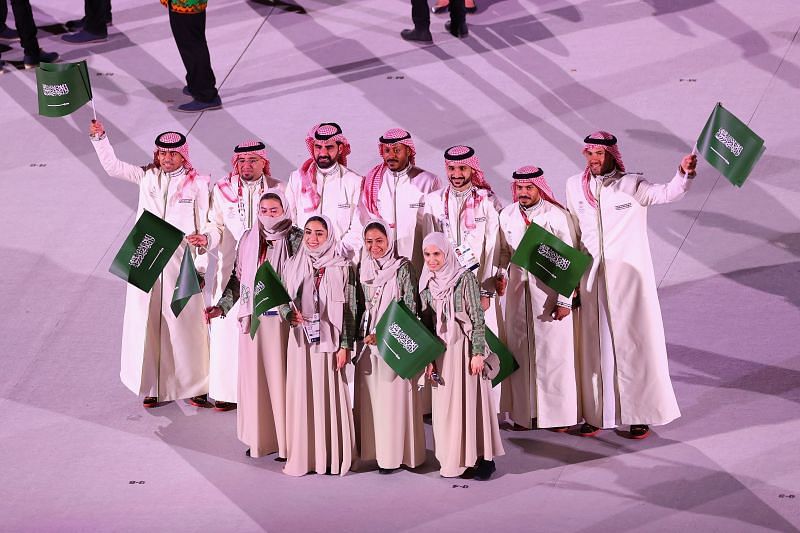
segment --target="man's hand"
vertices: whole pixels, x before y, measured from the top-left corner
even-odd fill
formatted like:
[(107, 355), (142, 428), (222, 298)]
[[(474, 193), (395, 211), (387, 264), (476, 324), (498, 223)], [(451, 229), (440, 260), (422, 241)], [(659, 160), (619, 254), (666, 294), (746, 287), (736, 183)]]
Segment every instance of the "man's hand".
[(193, 246), (201, 248), (207, 248), (208, 244), (208, 239), (206, 235), (200, 234), (194, 233), (196, 234), (191, 234), (186, 236), (185, 238), (188, 243)]
[(498, 276), (495, 280), (495, 286), (496, 292), (498, 296), (504, 296), (508, 283), (508, 278), (505, 276)]
[(374, 334), (370, 334), (366, 336), (365, 336), (363, 340), (364, 344), (369, 345), (376, 345), (376, 335)]
[(479, 354), (474, 354), (470, 359), (470, 373), (473, 375), (480, 375), (484, 368), (484, 356)]
[(490, 305), (490, 298), (487, 296), (481, 296), (480, 299), (480, 304), (483, 311), (489, 310), (488, 309)]
[(434, 371), (434, 367), (433, 363), (429, 363), (428, 365), (427, 363), (425, 370), (425, 374), (426, 378), (430, 380), (431, 376)]
[(687, 154), (682, 160), (680, 166), (683, 173), (689, 176), (693, 177), (696, 175), (697, 155), (695, 154)]
[(567, 317), (570, 313), (570, 309), (566, 307), (560, 306), (556, 306), (555, 310), (552, 312), (552, 316), (555, 320), (560, 321)]
[(209, 323), (213, 319), (222, 316), (222, 311), (221, 307), (217, 306), (211, 306), (205, 308), (205, 314), (206, 322)]
[(341, 370), (346, 365), (348, 358), (349, 354), (349, 350), (345, 348), (340, 348), (336, 354), (336, 370)]
[(295, 310), (292, 310), (288, 315), (288, 319), (291, 326), (297, 326), (303, 324), (303, 319), (302, 314)]
[(104, 128), (102, 124), (99, 120), (91, 120), (89, 127), (89, 132), (90, 136), (93, 136), (98, 138), (104, 134), (105, 132)]

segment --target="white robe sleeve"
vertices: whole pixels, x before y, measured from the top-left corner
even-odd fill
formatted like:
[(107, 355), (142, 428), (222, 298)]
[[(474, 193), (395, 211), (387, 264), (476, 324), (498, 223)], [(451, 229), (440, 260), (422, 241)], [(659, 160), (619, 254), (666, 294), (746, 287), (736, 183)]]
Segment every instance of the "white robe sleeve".
[(486, 209), (487, 218), (485, 239), (482, 256), (479, 260), (481, 265), (485, 265), (482, 271), (482, 277), (479, 281), (482, 296), (494, 295), (496, 291), (495, 278), (495, 255), (498, 244), (499, 222), (499, 217), (497, 209), (497, 205), (494, 201)]
[(681, 199), (686, 193), (692, 184), (693, 178), (686, 175), (679, 168), (674, 177), (667, 184), (657, 184), (651, 183), (641, 177), (637, 182), (634, 197), (642, 206), (646, 206), (669, 203)]
[[(557, 207), (554, 207), (554, 211), (549, 218), (549, 231), (563, 242), (575, 248), (576, 246), (568, 218), (570, 216), (567, 212), (563, 211)], [(557, 301), (557, 305), (568, 308), (572, 308), (572, 298), (558, 294)]]
[(287, 203), (286, 210), (294, 224), (298, 226), (298, 207), (299, 203), (298, 196), (300, 192), (300, 188), (298, 183), (299, 177), (299, 172), (293, 172), (288, 179), (285, 190), (285, 195)]
[[(361, 219), (361, 192), (363, 187), (364, 177), (358, 176), (357, 184), (348, 191), (349, 195), (346, 199), (346, 202), (354, 207), (351, 213), (348, 229), (342, 235), (340, 239), (340, 248), (344, 256), (353, 261), (357, 261), (358, 253), (363, 245), (363, 231), (364, 225)], [(357, 182), (354, 178), (352, 181)]]
[(99, 161), (108, 175), (115, 178), (124, 179), (139, 185), (146, 172), (142, 167), (121, 161), (117, 158), (113, 149), (107, 136), (98, 140), (93, 138), (92, 144), (98, 156)]
[(223, 211), (216, 193), (217, 186), (215, 185), (212, 189), (210, 204), (208, 212), (208, 218), (202, 232), (208, 236), (208, 249), (211, 250), (217, 248), (222, 240), (224, 229), (224, 220)]
[[(205, 229), (208, 223), (209, 209), (209, 198), (208, 181), (201, 179), (198, 175), (197, 186), (197, 191), (195, 201), (195, 215), (197, 223), (196, 231)], [(209, 258), (209, 253), (195, 254), (195, 266), (197, 270), (201, 275), (205, 275), (208, 266)], [(208, 249), (211, 249), (210, 244)]]

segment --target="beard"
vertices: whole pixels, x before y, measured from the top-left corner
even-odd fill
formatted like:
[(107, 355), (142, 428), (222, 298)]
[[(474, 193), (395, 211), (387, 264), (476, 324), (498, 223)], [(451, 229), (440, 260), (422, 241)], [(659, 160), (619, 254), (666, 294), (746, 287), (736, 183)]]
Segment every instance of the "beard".
[(320, 156), (315, 159), (316, 164), (319, 168), (326, 169), (331, 167), (334, 165), (335, 161), (327, 156)]

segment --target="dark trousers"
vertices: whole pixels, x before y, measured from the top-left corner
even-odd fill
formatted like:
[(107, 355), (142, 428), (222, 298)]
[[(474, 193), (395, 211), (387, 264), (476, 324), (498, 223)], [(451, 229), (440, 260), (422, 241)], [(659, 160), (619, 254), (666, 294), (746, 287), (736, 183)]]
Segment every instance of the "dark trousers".
[(211, 66), (210, 56), (205, 35), (206, 21), (206, 13), (190, 14), (175, 13), (170, 8), (169, 13), (170, 24), (177, 47), (186, 70), (186, 82), (190, 92), (195, 99), (204, 102), (213, 101), (218, 95), (214, 73)]
[(24, 54), (33, 58), (38, 58), (40, 51), (39, 44), (37, 38), (37, 29), (33, 17), (31, 6), (29, 0), (10, 0), (12, 11), (14, 15), (16, 27), (19, 35)]
[(111, 5), (110, 0), (84, 0), (85, 17), (84, 24), (84, 29), (90, 33), (107, 36), (107, 22), (111, 17)]
[[(430, 10), (427, 0), (411, 0), (412, 8), (412, 18), (415, 28), (422, 30), (429, 30), (430, 26)], [(449, 5), (450, 18), (452, 26), (459, 27), (466, 22), (466, 13), (464, 0), (450, 0)]]
[(8, 5), (7, 0), (0, 0), (0, 30), (7, 28)]

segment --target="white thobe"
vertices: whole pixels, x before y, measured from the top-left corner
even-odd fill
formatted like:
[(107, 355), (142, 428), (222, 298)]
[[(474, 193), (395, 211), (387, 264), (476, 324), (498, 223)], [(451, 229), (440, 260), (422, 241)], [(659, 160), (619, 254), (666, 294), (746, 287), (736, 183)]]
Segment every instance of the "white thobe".
[[(571, 298), (559, 294), (522, 268), (509, 262), (520, 243), (528, 227), (521, 211), (519, 203), (513, 203), (500, 212), (500, 268), (508, 268), (508, 283), (505, 299), (504, 320), (506, 335), (503, 340), (521, 367), (502, 382), (501, 410), (509, 413), (516, 424), (530, 428), (532, 419), (536, 417), (538, 427), (570, 426), (577, 423), (579, 411), (573, 321), (572, 313), (560, 321), (553, 319), (552, 314), (557, 305), (571, 308)], [(537, 204), (525, 210), (528, 221), (537, 224), (570, 246), (574, 244), (568, 216), (561, 208), (541, 199)]]
[(651, 184), (640, 175), (615, 172), (606, 177), (591, 177), (590, 186), (599, 208), (592, 207), (585, 198), (580, 174), (569, 178), (567, 185), (567, 204), (579, 233), (580, 247), (594, 259), (581, 282), (581, 390), (583, 415), (587, 423), (607, 429), (622, 424), (665, 424), (680, 416), (669, 374), (665, 338), (647, 232), (647, 206), (676, 201), (684, 196), (693, 181), (679, 170), (669, 183)]
[[(181, 243), (148, 294), (128, 283), (127, 287), (121, 351), (121, 379), (128, 388), (138, 395), (156, 397), (162, 402), (204, 394), (208, 391), (208, 374), (209, 356), (208, 333), (205, 323), (203, 299), (200, 295), (193, 296), (177, 318), (169, 307), (187, 243)], [(133, 182), (139, 186), (137, 217), (147, 210), (188, 234), (196, 233), (204, 224), (208, 216), (209, 192), (209, 178), (200, 175), (180, 193), (179, 188), (185, 177), (183, 169), (169, 175), (155, 168), (147, 169), (120, 161), (117, 157), (107, 137), (91, 142), (107, 175)], [(194, 258), (198, 272), (205, 273), (207, 258), (201, 255)], [(194, 256), (194, 247), (189, 248)]]
[(340, 164), (335, 163), (331, 168), (322, 170), (318, 168), (316, 176), (316, 189), (320, 197), (319, 205), (314, 209), (308, 196), (302, 193), (302, 177), (299, 170), (292, 172), (286, 187), (286, 196), (293, 222), (302, 229), (310, 216), (323, 214), (330, 218), (334, 226), (335, 233), (339, 240), (342, 254), (352, 260), (357, 260), (358, 253), (363, 245), (363, 227), (360, 221), (360, 197), (363, 178)]
[[(208, 223), (204, 231), (209, 239), (208, 250), (217, 249), (217, 257), (212, 302), (217, 302), (221, 297), (233, 271), (238, 243), (245, 231), (251, 228), (257, 220), (259, 200), (263, 193), (271, 189), (285, 190), (285, 185), (274, 178), (262, 175), (257, 181), (242, 181), (242, 198), (238, 197), (239, 177), (234, 175), (222, 179), (215, 184), (211, 196), (211, 204)], [(238, 300), (227, 314), (231, 318), (223, 317), (212, 320), (210, 328), (210, 352), (209, 395), (216, 400), (237, 403), (238, 350), (239, 328), (237, 319), (239, 304)]]
[(396, 238), (396, 248), (398, 255), (409, 259), (417, 272), (421, 272), (423, 261), (421, 245), (424, 234), (423, 220), (426, 195), (440, 188), (439, 178), (429, 172), (410, 166), (396, 173), (386, 168), (378, 193), (377, 202), (377, 215), (365, 211), (362, 221), (364, 224), (371, 217), (377, 216), (394, 227)]

